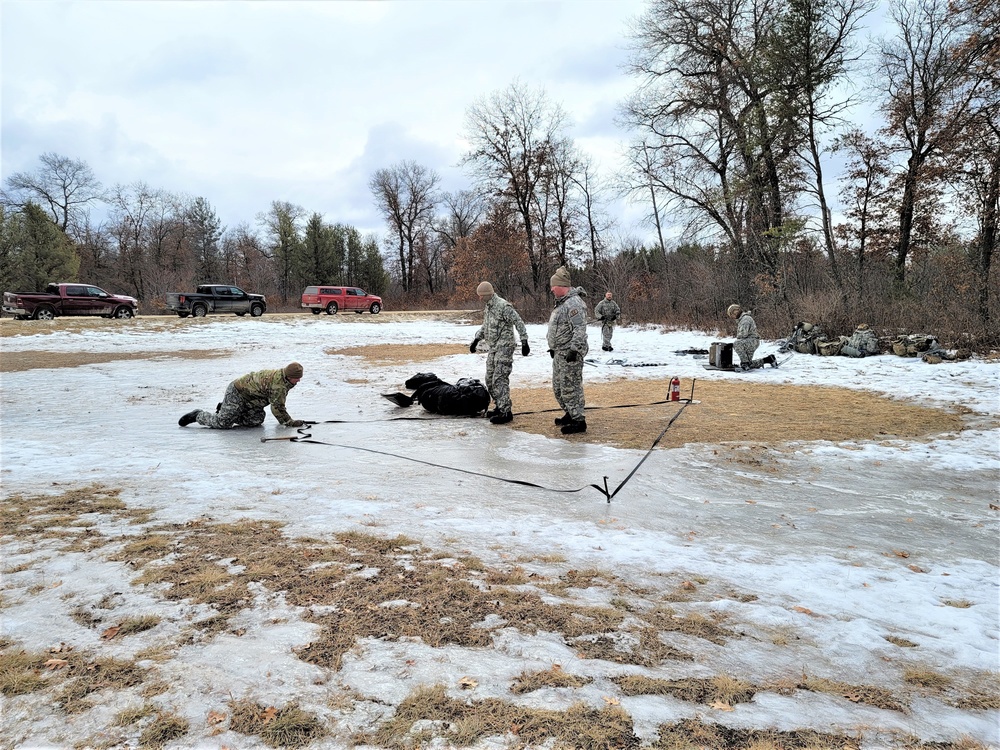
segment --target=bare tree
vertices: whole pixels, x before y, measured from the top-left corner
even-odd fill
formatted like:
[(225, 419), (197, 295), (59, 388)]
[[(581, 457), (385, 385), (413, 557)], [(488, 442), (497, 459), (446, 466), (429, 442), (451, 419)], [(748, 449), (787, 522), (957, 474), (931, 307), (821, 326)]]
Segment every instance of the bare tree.
[(562, 139), (562, 134), (566, 127), (566, 117), (561, 107), (548, 101), (542, 90), (531, 90), (516, 80), (505, 89), (477, 102), (470, 107), (466, 116), (466, 133), (472, 148), (462, 159), (484, 190), (512, 204), (520, 216), (531, 270), (533, 289), (539, 291), (547, 265), (546, 248), (537, 246), (536, 240), (540, 229), (537, 224), (538, 192), (552, 154), (553, 145)]
[(388, 168), (376, 170), (369, 181), (369, 187), (379, 209), (395, 236), (400, 268), (400, 278), (405, 292), (411, 291), (414, 284), (414, 266), (416, 261), (418, 243), (431, 227), (439, 198), (437, 188), (440, 179), (436, 172), (407, 159)]
[(9, 192), (4, 191), (3, 200), (5, 204), (22, 207), (29, 201), (33, 201), (47, 208), (55, 224), (64, 232), (71, 234), (83, 220), (89, 205), (103, 199), (102, 185), (85, 161), (70, 158), (48, 151), (40, 156), (41, 167), (36, 172), (15, 172), (6, 179)]
[(980, 31), (975, 14), (953, 13), (946, 0), (922, 0), (918, 3), (895, 0), (891, 8), (891, 16), (897, 27), (894, 37), (882, 40), (879, 52), (878, 69), (884, 89), (882, 109), (887, 119), (884, 135), (907, 158), (902, 177), (903, 188), (898, 215), (898, 236), (895, 257), (895, 280), (903, 284), (914, 231), (914, 216), (921, 184), (934, 176), (928, 170), (930, 160), (952, 143), (969, 124), (975, 112), (975, 103), (989, 84), (989, 68), (979, 63), (997, 43), (996, 30), (980, 44), (969, 44), (969, 39)]

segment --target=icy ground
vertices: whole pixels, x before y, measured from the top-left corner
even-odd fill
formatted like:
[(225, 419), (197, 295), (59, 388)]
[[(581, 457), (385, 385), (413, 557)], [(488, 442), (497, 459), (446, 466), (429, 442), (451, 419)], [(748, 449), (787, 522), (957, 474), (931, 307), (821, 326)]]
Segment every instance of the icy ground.
[[(477, 324), (270, 316), (259, 320), (217, 319), (152, 326), (144, 319), (71, 333), (54, 324), (23, 327), (46, 332), (0, 339), (5, 360), (25, 351), (162, 352), (165, 357), (2, 374), (1, 446), (3, 495), (51, 493), (94, 483), (120, 489), (127, 504), (156, 509), (155, 521), (280, 519), (288, 535), (321, 537), (344, 529), (415, 538), (431, 548), (475, 554), (489, 565), (536, 554), (562, 555), (566, 569), (605, 569), (639, 585), (656, 586), (698, 576), (753, 594), (757, 600), (701, 602), (705, 612), (726, 610), (737, 621), (796, 633), (786, 647), (743, 639), (737, 649), (702, 644), (696, 663), (668, 664), (645, 673), (667, 679), (724, 673), (757, 681), (804, 674), (901, 691), (908, 666), (951, 675), (998, 671), (998, 539), (1000, 471), (1000, 367), (980, 359), (935, 365), (889, 355), (858, 360), (797, 355), (784, 366), (747, 375), (763, 382), (861, 388), (928, 405), (969, 407), (968, 430), (923, 441), (814, 442), (768, 453), (769, 471), (721, 459), (713, 445), (656, 451), (610, 505), (595, 491), (558, 495), (354, 450), (259, 439), (294, 434), (268, 418), (263, 429), (224, 432), (177, 426), (177, 418), (194, 407), (213, 408), (231, 379), (251, 370), (301, 361), (306, 375), (287, 402), (294, 418), (358, 420), (314, 428), (318, 440), (372, 447), (469, 470), (567, 488), (623, 479), (643, 452), (568, 442), (491, 426), (486, 420), (385, 422), (393, 407), (377, 394), (398, 390), (413, 372), (432, 370), (445, 380), (483, 376), (483, 355), (457, 355), (418, 365), (378, 366), (323, 350), (362, 344), (469, 343)], [(277, 597), (263, 597), (239, 637), (228, 634), (180, 649), (177, 658), (158, 666), (174, 687), (156, 698), (190, 720), (194, 732), (176, 746), (255, 747), (255, 739), (235, 734), (201, 735), (208, 711), (247, 693), (278, 705), (293, 700), (322, 715), (325, 688), (318, 668), (297, 659), (291, 650), (309, 642), (317, 630)], [(583, 689), (542, 689), (515, 700), (560, 709), (577, 699), (598, 706), (617, 689), (605, 678), (622, 667), (576, 657), (558, 638), (507, 633), (491, 649), (429, 648), (417, 642), (369, 642), (348, 656), (336, 680), (387, 704), (396, 704), (419, 684), (444, 683), (457, 696), (463, 675), (478, 681), (476, 696), (516, 699), (507, 691), (512, 675), (553, 665), (599, 678)], [(693, 716), (731, 726), (861, 732), (872, 749), (896, 732), (945, 743), (966, 736), (1000, 747), (1000, 712), (963, 710), (917, 695), (908, 714), (857, 704), (833, 695), (762, 693), (726, 712), (665, 697), (620, 697), (641, 738), (652, 742), (658, 724)], [(129, 589), (130, 568), (82, 553), (54, 556), (4, 543), (3, 571), (44, 559), (44, 566), (4, 575), (0, 636), (28, 650), (47, 650), (62, 641), (127, 657), (157, 641), (157, 629), (109, 644), (67, 617), (68, 610)], [(613, 377), (683, 379), (730, 378), (675, 350), (708, 347), (715, 335), (631, 327), (616, 331), (614, 357), (634, 362), (666, 362), (661, 367), (588, 366), (585, 383)], [(71, 746), (93, 736), (107, 722), (111, 706), (69, 718), (36, 699), (0, 697), (0, 743), (5, 747)], [(544, 352), (544, 325), (529, 325), (533, 354), (515, 359), (512, 386), (547, 385), (551, 362)], [(231, 350), (231, 356), (203, 359), (169, 358), (172, 350)], [(176, 611), (177, 605), (146, 597), (133, 605), (142, 613)], [(604, 363), (598, 329), (590, 328), (591, 356)], [(884, 640), (891, 635), (917, 643), (903, 650)], [(62, 584), (29, 596), (29, 587), (57, 580)], [(776, 342), (764, 342), (758, 355), (775, 352)]]

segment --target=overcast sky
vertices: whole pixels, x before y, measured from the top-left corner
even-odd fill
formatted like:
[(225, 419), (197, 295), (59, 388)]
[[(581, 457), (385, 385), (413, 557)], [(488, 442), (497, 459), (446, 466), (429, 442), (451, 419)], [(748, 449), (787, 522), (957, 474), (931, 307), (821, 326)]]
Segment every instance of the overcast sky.
[[(470, 182), (457, 164), (464, 151), (464, 117), (470, 104), (517, 81), (542, 89), (569, 114), (576, 143), (607, 173), (615, 167), (626, 135), (613, 124), (617, 106), (637, 83), (623, 73), (627, 21), (643, 12), (642, 0), (398, 0), (385, 2), (195, 1), (182, 2), (74, 0), (2, 0), (2, 175), (38, 168), (38, 156), (47, 151), (87, 161), (106, 186), (144, 181), (151, 187), (207, 198), (225, 225), (251, 221), (274, 200), (288, 201), (365, 231), (384, 231), (366, 184), (373, 171), (408, 158), (438, 171), (447, 190), (466, 188)], [(615, 208), (627, 230), (642, 216), (642, 209)]]

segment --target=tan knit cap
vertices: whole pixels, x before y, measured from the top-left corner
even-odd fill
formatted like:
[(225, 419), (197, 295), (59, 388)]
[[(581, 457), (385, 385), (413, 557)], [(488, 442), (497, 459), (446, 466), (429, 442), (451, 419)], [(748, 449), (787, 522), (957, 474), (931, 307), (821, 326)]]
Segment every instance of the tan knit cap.
[(491, 283), (486, 281), (482, 281), (477, 287), (476, 291), (477, 295), (483, 296), (490, 295), (494, 294), (494, 289)]
[(743, 311), (742, 310), (741, 306), (737, 304), (733, 304), (728, 307), (727, 311), (727, 315), (731, 317)]
[(568, 268), (565, 266), (560, 266), (550, 279), (550, 287), (570, 287), (572, 284)]
[(283, 367), (283, 374), (286, 379), (300, 379), (303, 375), (303, 366), (297, 362), (293, 362)]

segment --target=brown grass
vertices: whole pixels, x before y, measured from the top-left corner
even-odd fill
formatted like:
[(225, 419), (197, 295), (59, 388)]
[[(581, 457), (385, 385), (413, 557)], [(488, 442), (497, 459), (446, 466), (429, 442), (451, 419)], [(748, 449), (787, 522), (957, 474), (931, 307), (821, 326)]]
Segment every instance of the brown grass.
[(230, 701), (228, 705), (231, 713), (230, 729), (243, 735), (257, 735), (266, 743), (273, 747), (300, 747), (324, 736), (326, 732), (321, 723), (316, 717), (301, 710), (297, 704), (290, 704), (280, 709), (244, 699)]
[(757, 686), (721, 674), (713, 678), (668, 680), (651, 678), (635, 675), (625, 675), (612, 678), (626, 696), (644, 695), (669, 695), (682, 700), (704, 704), (720, 703), (731, 706), (737, 703), (750, 701), (759, 689)]
[[(356, 735), (353, 739), (355, 743), (391, 749), (424, 746), (435, 737), (443, 738), (450, 746), (467, 747), (486, 737), (515, 735), (517, 745), (523, 747), (538, 747), (548, 742), (552, 748), (576, 748), (590, 750), (604, 750), (608, 748), (635, 749), (641, 744), (633, 729), (631, 718), (618, 706), (608, 706), (598, 710), (577, 703), (564, 711), (530, 709), (493, 698), (476, 701), (455, 700), (447, 696), (444, 686), (420, 687), (399, 705), (393, 717), (373, 732)], [(410, 734), (412, 728), (417, 721), (439, 722), (435, 727), (419, 735)]]
[[(895, 400), (875, 393), (841, 388), (771, 384), (735, 378), (723, 380), (698, 380), (693, 397), (701, 403), (689, 406), (660, 443), (661, 447), (676, 447), (690, 443), (751, 442), (769, 444), (818, 440), (839, 441), (923, 438), (962, 430), (963, 407), (947, 410)], [(567, 437), (562, 435), (552, 419), (562, 414), (549, 387), (512, 389), (515, 417), (510, 427), (535, 434), (634, 449), (646, 449), (682, 405), (662, 404), (624, 409), (598, 408), (634, 404), (647, 404), (665, 399), (670, 379), (636, 381), (623, 378), (611, 382), (587, 383), (585, 369), (588, 432)], [(438, 358), (467, 352), (467, 346), (454, 344), (381, 344), (325, 350), (327, 354), (358, 356), (377, 366), (430, 362)], [(684, 382), (681, 391), (686, 398), (690, 392), (690, 382)]]
[(101, 352), (22, 351), (18, 352), (7, 352), (0, 361), (0, 372), (19, 372), (37, 369), (69, 368), (86, 365), (137, 359), (162, 360), (173, 359), (209, 359), (230, 356), (232, 352), (225, 350), (172, 350), (168, 352), (156, 351)]
[(188, 734), (189, 724), (185, 719), (174, 713), (166, 714), (158, 714), (148, 727), (144, 729), (140, 736), (139, 741), (142, 746), (153, 748), (158, 748), (173, 740)]
[(562, 670), (561, 666), (557, 664), (546, 670), (530, 672), (523, 672), (515, 678), (511, 691), (516, 694), (525, 694), (545, 687), (566, 688), (575, 688), (582, 687), (592, 682), (594, 678), (576, 676)]
[(658, 727), (659, 739), (649, 747), (654, 750), (860, 750), (860, 740), (853, 737), (807, 730), (791, 731), (735, 729), (718, 724), (704, 723), (698, 719), (685, 719), (677, 723), (663, 724)]
[(840, 696), (854, 702), (874, 706), (881, 709), (897, 711), (907, 713), (908, 708), (906, 704), (898, 699), (885, 689), (867, 685), (855, 685), (827, 679), (804, 676), (802, 680), (796, 684), (796, 688), (813, 692), (820, 692)]

